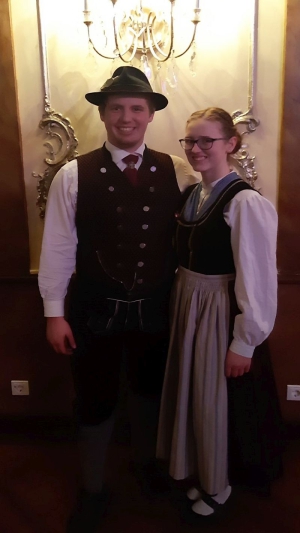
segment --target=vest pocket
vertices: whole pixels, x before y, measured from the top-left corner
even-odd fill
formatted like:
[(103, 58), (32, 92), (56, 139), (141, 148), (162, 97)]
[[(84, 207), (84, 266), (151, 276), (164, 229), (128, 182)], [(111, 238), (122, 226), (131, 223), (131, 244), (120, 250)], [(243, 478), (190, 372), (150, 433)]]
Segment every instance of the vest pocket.
[(103, 302), (103, 310), (100, 312), (92, 312), (88, 318), (87, 325), (92, 332), (94, 336), (110, 335), (117, 332), (121, 332), (123, 328), (122, 322), (119, 320), (119, 316), (120, 302), (117, 300), (105, 299)]

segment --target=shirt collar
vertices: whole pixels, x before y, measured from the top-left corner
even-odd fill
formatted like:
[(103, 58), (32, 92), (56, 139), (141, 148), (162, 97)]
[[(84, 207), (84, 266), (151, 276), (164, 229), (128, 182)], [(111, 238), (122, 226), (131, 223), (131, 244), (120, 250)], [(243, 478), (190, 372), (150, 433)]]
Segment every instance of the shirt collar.
[[(205, 195), (209, 194), (216, 185), (219, 182), (227, 176), (229, 174), (225, 174), (227, 175), (214, 181), (207, 185), (206, 186), (202, 180), (202, 190)], [(234, 173), (233, 169), (230, 173), (230, 175), (233, 171)]]
[[(111, 153), (111, 155), (113, 162), (117, 165), (119, 165), (123, 158), (130, 154), (128, 152), (117, 147), (108, 141), (106, 141), (105, 144), (106, 149)], [(137, 155), (142, 161), (144, 151), (145, 149), (145, 143), (144, 143), (139, 147), (132, 154)]]

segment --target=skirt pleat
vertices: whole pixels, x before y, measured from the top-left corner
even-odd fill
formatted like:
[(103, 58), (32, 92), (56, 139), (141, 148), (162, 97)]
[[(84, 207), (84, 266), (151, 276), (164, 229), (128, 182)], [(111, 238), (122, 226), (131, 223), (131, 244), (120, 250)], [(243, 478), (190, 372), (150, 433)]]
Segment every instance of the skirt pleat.
[(205, 491), (212, 494), (222, 491), (228, 484), (228, 441), (227, 385), (224, 371), (224, 367), (228, 344), (228, 334), (230, 318), (230, 303), (228, 293), (228, 283), (234, 279), (234, 275), (207, 276), (179, 268), (172, 298), (171, 337), (163, 391), (159, 424), (157, 450), (158, 458), (170, 460), (170, 475), (175, 479), (183, 479), (191, 475), (197, 474)]

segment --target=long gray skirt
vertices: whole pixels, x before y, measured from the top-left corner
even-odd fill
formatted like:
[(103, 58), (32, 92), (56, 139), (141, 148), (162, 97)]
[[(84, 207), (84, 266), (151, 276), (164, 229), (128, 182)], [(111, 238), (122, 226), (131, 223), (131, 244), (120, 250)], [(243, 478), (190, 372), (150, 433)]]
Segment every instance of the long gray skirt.
[(158, 432), (157, 457), (170, 462), (169, 473), (175, 480), (183, 479), (191, 475), (198, 475), (202, 488), (211, 495), (223, 491), (228, 484), (228, 413), (227, 382), (224, 371), (225, 359), (228, 348), (230, 316), (229, 284), (235, 278), (234, 274), (217, 276), (199, 274), (180, 267), (177, 274), (171, 302), (171, 332), (169, 352), (163, 389)]

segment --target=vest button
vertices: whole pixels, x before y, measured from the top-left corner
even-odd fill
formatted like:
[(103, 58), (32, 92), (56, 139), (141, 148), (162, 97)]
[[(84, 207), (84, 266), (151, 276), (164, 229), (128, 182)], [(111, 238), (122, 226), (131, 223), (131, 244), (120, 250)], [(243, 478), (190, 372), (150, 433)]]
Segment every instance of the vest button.
[(152, 185), (149, 189), (150, 192), (154, 192), (155, 189)]
[(143, 282), (143, 279), (137, 279), (137, 283), (140, 284), (144, 283)]
[(143, 224), (142, 227), (143, 230), (147, 230), (149, 226), (147, 225), (149, 224)]
[(143, 249), (144, 247), (145, 249), (146, 245), (145, 243), (141, 243), (140, 242), (139, 247)]
[(114, 187), (112, 186), (111, 186), (107, 189), (111, 192), (115, 191), (114, 190)]
[(122, 263), (117, 263), (117, 267), (119, 270), (122, 266)]
[(143, 267), (144, 266), (144, 262), (140, 261), (137, 263), (138, 268), (139, 267)]
[(122, 231), (123, 229), (123, 225), (119, 224), (117, 227), (118, 231)]
[(123, 245), (121, 244), (117, 244), (117, 249), (122, 249), (123, 247)]
[(148, 212), (150, 209), (150, 207), (148, 206), (144, 206), (143, 209), (143, 211)]
[(119, 208), (118, 206), (116, 210), (118, 213), (122, 213), (123, 212), (123, 208), (119, 206)]

